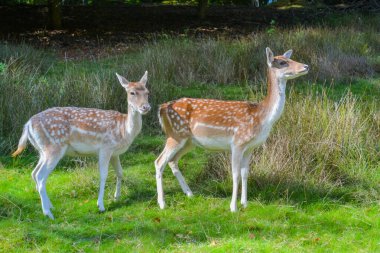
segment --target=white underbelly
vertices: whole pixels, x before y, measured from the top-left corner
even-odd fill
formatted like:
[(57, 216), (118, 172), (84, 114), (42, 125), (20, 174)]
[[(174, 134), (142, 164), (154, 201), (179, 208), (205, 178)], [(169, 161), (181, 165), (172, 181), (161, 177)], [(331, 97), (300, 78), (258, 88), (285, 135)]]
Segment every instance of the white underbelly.
[(66, 155), (69, 156), (87, 156), (98, 155), (100, 150), (105, 148), (111, 151), (113, 156), (114, 155), (119, 155), (125, 153), (128, 149), (131, 143), (124, 143), (125, 145), (116, 146), (110, 147), (111, 146), (105, 147), (104, 145), (98, 144), (92, 145), (94, 144), (78, 143), (70, 143), (66, 151)]
[(70, 144), (67, 149), (66, 154), (66, 155), (70, 156), (85, 155), (96, 155), (98, 154), (101, 147), (100, 145), (83, 143), (70, 143)]
[(125, 145), (116, 149), (115, 150), (113, 153), (113, 155), (119, 155), (125, 153), (129, 148), (131, 144), (132, 143), (126, 143)]
[(192, 141), (195, 145), (209, 150), (229, 150), (231, 147), (232, 141), (232, 137), (212, 136), (209, 137), (205, 136), (200, 137), (198, 136), (193, 136)]

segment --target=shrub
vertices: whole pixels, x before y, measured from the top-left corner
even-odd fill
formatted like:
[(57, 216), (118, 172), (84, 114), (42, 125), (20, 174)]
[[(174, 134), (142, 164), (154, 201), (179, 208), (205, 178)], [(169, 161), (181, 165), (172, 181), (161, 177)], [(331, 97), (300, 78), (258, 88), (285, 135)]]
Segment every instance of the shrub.
[[(250, 176), (251, 182), (250, 188), (271, 191), (271, 196), (280, 195), (285, 189), (290, 190), (289, 194), (300, 194), (332, 195), (343, 188), (353, 190), (343, 198), (358, 201), (372, 201), (377, 198), (380, 190), (376, 181), (380, 161), (377, 143), (380, 137), (380, 125), (379, 116), (374, 101), (363, 108), (362, 103), (348, 93), (337, 102), (332, 101), (325, 93), (303, 97), (292, 92), (287, 100), (286, 108), (283, 116), (276, 124), (265, 145), (255, 149), (252, 159)], [(229, 154), (214, 154), (209, 161), (203, 177), (216, 180), (231, 180), (231, 170)], [(311, 194), (309, 189), (315, 189)], [(252, 190), (253, 195), (256, 190)]]
[[(181, 87), (190, 87), (195, 84), (204, 83), (211, 85), (247, 84), (254, 87), (265, 83), (265, 47), (269, 46), (277, 53), (282, 53), (290, 48), (294, 48), (294, 58), (311, 66), (311, 71), (305, 78), (311, 82), (346, 82), (356, 78), (371, 77), (375, 72), (378, 63), (379, 47), (376, 27), (370, 22), (361, 22), (357, 25), (342, 25), (332, 28), (323, 25), (312, 28), (301, 27), (289, 29), (277, 28), (275, 33), (260, 32), (237, 39), (217, 38), (219, 39), (168, 38), (144, 44), (139, 51), (105, 59), (87, 60), (67, 62), (60, 61), (49, 52), (38, 50), (24, 44), (18, 45), (0, 44), (0, 62), (6, 66), (2, 71), (0, 77), (0, 150), (7, 153), (16, 143), (23, 125), (33, 114), (54, 106), (80, 106), (119, 110), (123, 112), (127, 111), (127, 105), (125, 93), (116, 80), (114, 73), (119, 72), (131, 79), (138, 79), (145, 70), (149, 71), (149, 86), (153, 108), (157, 108), (160, 103), (183, 96)], [(145, 123), (148, 127), (147, 132), (159, 133), (156, 113), (151, 113), (145, 119)], [(220, 98), (221, 94), (214, 88), (208, 97)]]

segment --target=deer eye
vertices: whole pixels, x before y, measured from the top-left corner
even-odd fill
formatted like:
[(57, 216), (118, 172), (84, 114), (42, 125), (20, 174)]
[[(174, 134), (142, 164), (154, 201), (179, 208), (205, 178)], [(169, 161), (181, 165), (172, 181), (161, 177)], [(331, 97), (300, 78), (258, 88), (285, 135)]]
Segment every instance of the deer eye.
[(132, 91), (131, 93), (130, 91), (130, 95), (134, 96), (135, 94), (136, 96), (136, 92)]
[(285, 61), (281, 61), (280, 64), (282, 66), (286, 65), (288, 63)]

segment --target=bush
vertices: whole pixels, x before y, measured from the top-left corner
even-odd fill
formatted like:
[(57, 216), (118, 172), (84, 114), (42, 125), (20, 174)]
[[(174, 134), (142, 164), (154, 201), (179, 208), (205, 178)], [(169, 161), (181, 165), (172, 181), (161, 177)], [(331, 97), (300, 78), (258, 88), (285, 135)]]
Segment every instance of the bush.
[[(378, 141), (380, 137), (380, 123), (376, 105), (372, 102), (363, 107), (363, 101), (359, 101), (348, 93), (337, 102), (331, 101), (325, 93), (303, 97), (292, 92), (287, 100), (285, 113), (276, 125), (265, 145), (257, 148), (254, 152), (251, 165), (252, 169), (250, 177), (251, 181), (250, 189), (253, 195), (257, 191), (271, 191), (270, 196), (280, 196), (285, 189), (291, 194), (316, 194), (310, 198), (336, 194), (340, 189), (351, 189), (343, 198), (362, 202), (377, 199), (380, 190), (376, 181), (380, 161), (378, 147)], [(230, 154), (214, 154), (209, 161), (203, 177), (208, 179), (221, 180), (231, 180)]]
[[(276, 29), (273, 33), (260, 32), (238, 39), (211, 39), (167, 38), (143, 45), (139, 51), (105, 59), (64, 62), (59, 60), (49, 52), (34, 49), (25, 45), (0, 44), (0, 61), (3, 65), (0, 76), (0, 137), (1, 151), (8, 152), (17, 143), (23, 124), (34, 114), (53, 106), (79, 106), (112, 109), (126, 112), (127, 106), (125, 93), (116, 80), (114, 72), (126, 75), (128, 79), (138, 79), (147, 69), (149, 73), (149, 86), (153, 108), (157, 108), (159, 103), (183, 96), (181, 87), (189, 87), (201, 83), (212, 85), (246, 84), (257, 87), (265, 83), (265, 47), (270, 46), (275, 53), (282, 53), (290, 48), (294, 48), (294, 58), (311, 66), (311, 72), (305, 78), (311, 82), (345, 82), (356, 78), (371, 77), (374, 73), (377, 62), (375, 58), (380, 52), (377, 36), (377, 28), (365, 20), (348, 26), (339, 25), (335, 29), (322, 26), (311, 28)], [(144, 120), (148, 126), (147, 132), (159, 133), (156, 113), (152, 113)], [(208, 97), (220, 98), (219, 92), (215, 88)]]

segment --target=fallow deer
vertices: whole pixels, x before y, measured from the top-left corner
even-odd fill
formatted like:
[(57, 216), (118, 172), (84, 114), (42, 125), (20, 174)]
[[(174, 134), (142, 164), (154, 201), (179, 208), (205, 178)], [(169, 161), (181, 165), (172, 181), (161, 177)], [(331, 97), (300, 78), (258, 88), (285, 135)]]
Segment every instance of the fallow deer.
[(195, 145), (208, 150), (222, 150), (231, 152), (233, 184), (232, 200), (229, 208), (233, 212), (237, 211), (237, 198), (240, 175), (242, 180), (241, 205), (247, 207), (247, 182), (250, 158), (252, 149), (266, 141), (273, 125), (282, 114), (285, 102), (285, 93), (286, 81), (308, 73), (308, 65), (291, 60), (292, 49), (282, 55), (274, 57), (270, 48), (266, 48), (266, 52), (268, 71), (268, 93), (264, 100), (259, 103), (254, 103), (246, 101), (226, 101), (207, 99), (184, 98), (161, 105), (159, 111), (159, 117), (162, 128), (167, 137), (165, 148), (155, 161), (158, 201), (161, 210), (165, 207), (162, 178), (163, 171), (168, 163), (186, 196), (192, 196), (192, 192), (178, 168), (178, 160)]
[(125, 89), (127, 93), (128, 103), (128, 114), (123, 114), (117, 111), (88, 108), (66, 107), (57, 107), (48, 109), (31, 117), (24, 127), (17, 149), (12, 155), (14, 157), (21, 153), (26, 147), (28, 139), (40, 155), (39, 161), (32, 173), (32, 177), (34, 180), (41, 199), (43, 214), (54, 220), (54, 217), (51, 211), (52, 205), (48, 197), (46, 190), (46, 181), (48, 177), (62, 157), (66, 155), (71, 156), (83, 155), (90, 156), (98, 156), (99, 169), (100, 173), (100, 188), (97, 203), (98, 207), (101, 212), (105, 210), (103, 201), (105, 184), (108, 173), (109, 162), (114, 168), (117, 176), (116, 189), (114, 196), (117, 200), (120, 195), (122, 176), (122, 169), (119, 156), (127, 150), (135, 138), (140, 132), (142, 127), (142, 115), (148, 113), (151, 108), (148, 101), (148, 89), (146, 88), (147, 78), (147, 71), (139, 82), (131, 82), (116, 73), (118, 79), (120, 83)]

